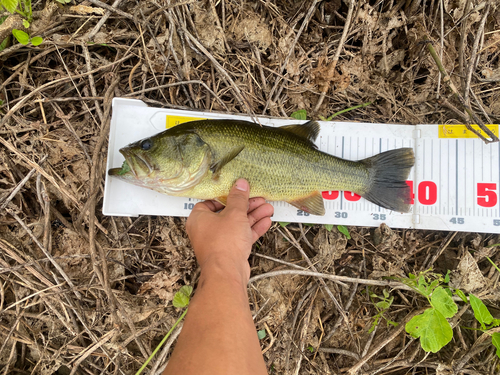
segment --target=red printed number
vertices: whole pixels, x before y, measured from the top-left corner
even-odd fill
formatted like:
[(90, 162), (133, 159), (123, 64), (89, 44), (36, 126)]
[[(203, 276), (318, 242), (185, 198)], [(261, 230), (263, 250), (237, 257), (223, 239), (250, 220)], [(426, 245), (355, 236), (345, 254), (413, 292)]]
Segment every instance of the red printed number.
[(347, 201), (358, 201), (361, 197), (360, 195), (347, 191), (344, 191), (344, 196)]
[(418, 186), (418, 200), (420, 204), (427, 205), (432, 205), (436, 203), (437, 199), (437, 186), (434, 182), (430, 181), (422, 181)]
[(497, 204), (498, 200), (496, 191), (497, 187), (496, 183), (477, 183), (477, 197), (478, 195), (477, 201), (478, 205), (484, 207), (493, 207)]
[(407, 180), (406, 183), (410, 188), (410, 193), (411, 191), (410, 195), (411, 199), (410, 204), (414, 204), (414, 198), (415, 196), (413, 188), (413, 181), (409, 180)]
[(327, 200), (334, 200), (338, 198), (339, 196), (339, 191), (323, 191), (322, 193), (322, 197)]
[[(323, 191), (321, 196), (325, 199), (330, 200), (334, 200), (338, 198), (339, 196), (339, 191)], [(348, 191), (344, 191), (344, 196), (346, 200), (351, 201), (357, 201), (361, 199), (361, 198), (362, 197), (357, 194)]]

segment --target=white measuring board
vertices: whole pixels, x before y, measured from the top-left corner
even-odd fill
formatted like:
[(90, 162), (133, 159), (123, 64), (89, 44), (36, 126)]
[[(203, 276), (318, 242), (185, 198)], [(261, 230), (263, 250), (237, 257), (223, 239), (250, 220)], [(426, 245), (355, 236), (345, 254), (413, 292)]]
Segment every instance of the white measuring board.
[[(321, 130), (316, 143), (320, 150), (345, 159), (358, 160), (389, 150), (404, 147), (414, 147), (416, 162), (409, 175), (408, 184), (412, 187), (413, 195), (412, 213), (402, 214), (382, 208), (350, 192), (323, 192), (326, 212), (325, 216), (310, 215), (284, 202), (271, 202), (276, 209), (272, 221), (369, 226), (377, 226), (383, 222), (394, 228), (410, 228), (500, 233), (500, 201), (498, 197), (500, 182), (500, 143), (486, 145), (461, 125), (398, 125), (338, 122), (320, 122)], [(248, 116), (153, 108), (139, 100), (114, 98), (106, 169), (122, 166), (124, 159), (118, 150), (135, 141), (158, 133), (178, 123), (200, 119), (215, 119), (219, 118), (249, 120)], [(106, 175), (103, 208), (104, 215), (119, 216), (156, 215), (161, 216), (188, 216), (197, 200), (186, 198), (168, 196), (124, 182)], [(259, 116), (261, 125), (281, 126), (306, 122), (292, 119), (273, 119)], [(491, 129), (498, 135), (498, 125), (490, 125)]]

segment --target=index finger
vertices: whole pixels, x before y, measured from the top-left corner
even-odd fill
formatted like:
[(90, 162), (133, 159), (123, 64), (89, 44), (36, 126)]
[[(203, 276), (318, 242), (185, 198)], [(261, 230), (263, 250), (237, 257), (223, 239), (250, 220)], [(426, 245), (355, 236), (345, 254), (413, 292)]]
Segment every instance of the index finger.
[(220, 203), (216, 201), (211, 200), (207, 200), (207, 201), (197, 203), (193, 208), (193, 211), (207, 211), (216, 212), (222, 209), (224, 206)]

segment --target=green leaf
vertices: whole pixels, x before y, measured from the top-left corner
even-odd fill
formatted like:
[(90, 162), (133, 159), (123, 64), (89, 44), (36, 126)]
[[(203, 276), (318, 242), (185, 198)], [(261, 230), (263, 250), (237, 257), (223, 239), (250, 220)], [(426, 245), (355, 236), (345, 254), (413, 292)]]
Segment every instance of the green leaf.
[(4, 6), (10, 13), (14, 13), (16, 9), (18, 4), (18, 0), (0, 0), (0, 4)]
[(23, 25), (25, 28), (29, 28), (30, 24), (26, 19), (23, 19)]
[(390, 303), (387, 301), (381, 301), (377, 303), (376, 302), (376, 306), (380, 308), (381, 309), (385, 310), (389, 308), (390, 307)]
[(475, 317), (481, 324), (482, 328), (485, 329), (485, 324), (490, 324), (493, 322), (493, 318), (491, 314), (483, 302), (478, 298), (472, 294), (469, 294), (469, 297), (472, 309), (473, 309)]
[(314, 352), (314, 347), (310, 346), (309, 345), (307, 349), (312, 353)]
[(43, 41), (42, 37), (37, 36), (33, 38), (32, 37), (31, 42), (33, 46), (37, 46), (41, 44)]
[(438, 310), (445, 318), (450, 318), (454, 316), (458, 311), (458, 307), (443, 287), (438, 287), (433, 291), (431, 298), (431, 302), (432, 306)]
[(331, 232), (331, 231), (333, 228), (333, 224), (324, 224), (325, 229), (330, 232)]
[(304, 109), (300, 109), (302, 110), (298, 110), (292, 113), (290, 116), (291, 117), (298, 120), (306, 120), (307, 118), (307, 111)]
[[(9, 40), (9, 37), (6, 37), (2, 42), (1, 40), (0, 47), (0, 52), (6, 48)], [(0, 25), (6, 20), (8, 16), (2, 16), (4, 17), (0, 17)]]
[(118, 175), (124, 175), (131, 171), (131, 169), (127, 161), (125, 160), (122, 164), (121, 170), (118, 173)]
[(173, 299), (173, 305), (178, 308), (183, 308), (187, 306), (188, 306), (192, 292), (193, 288), (190, 286), (183, 286), (175, 295)]
[(291, 223), (289, 222), (279, 222), (279, 225), (284, 228), (285, 227)]
[(430, 293), (429, 294), (428, 288), (428, 284), (426, 281), (424, 276), (422, 274), (418, 279), (418, 283), (417, 288), (424, 296), (428, 297)]
[(449, 283), (450, 279), (450, 272), (452, 271), (448, 270), (445, 276), (444, 281), (445, 283)]
[(380, 319), (380, 315), (376, 315), (374, 318), (374, 320), (368, 332), (368, 333), (372, 333), (378, 324)]
[(453, 331), (450, 325), (444, 316), (435, 308), (431, 308), (426, 310), (423, 314), (413, 317), (405, 326), (406, 331), (414, 338), (420, 338), (421, 347), (427, 352), (431, 352), (436, 353), (443, 347), (450, 342), (453, 336)]
[(257, 331), (258, 339), (260, 340), (264, 339), (266, 337), (266, 333), (265, 329), (261, 329), (263, 330), (259, 330)]
[(351, 239), (351, 237), (349, 233), (348, 228), (342, 225), (337, 225), (337, 229), (347, 237), (347, 239)]
[(464, 303), (468, 303), (468, 301), (466, 296), (464, 292), (459, 289), (456, 289), (455, 292), (455, 294), (461, 298)]
[(492, 343), (495, 347), (497, 349), (496, 354), (500, 359), (500, 333), (498, 332), (496, 332), (492, 334)]
[(15, 37), (18, 41), (20, 43), (24, 45), (27, 45), (29, 42), (29, 37), (27, 33), (21, 30), (13, 29), (12, 32)]

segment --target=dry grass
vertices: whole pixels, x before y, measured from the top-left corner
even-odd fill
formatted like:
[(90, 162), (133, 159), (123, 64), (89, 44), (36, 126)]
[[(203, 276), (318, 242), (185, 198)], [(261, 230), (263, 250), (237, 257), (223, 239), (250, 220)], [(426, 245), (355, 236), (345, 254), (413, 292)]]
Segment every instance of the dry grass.
[[(59, 6), (54, 2), (36, 2), (32, 35), (42, 35), (45, 41), (40, 47), (12, 45), (0, 52), (0, 214), (0, 374), (134, 374), (181, 313), (169, 303), (173, 293), (183, 284), (197, 285), (196, 265), (182, 219), (166, 217), (114, 218), (100, 214), (111, 99), (116, 96), (138, 98), (153, 106), (288, 117), (296, 109), (306, 109), (310, 117), (326, 116), (352, 106), (375, 100), (373, 105), (343, 114), (341, 120), (386, 123), (452, 123), (468, 121), (467, 108), (483, 123), (500, 122), (500, 10), (496, 1), (464, 0), (256, 1), (121, 1), (105, 3), (89, 0), (77, 6)], [(367, 333), (376, 312), (366, 292), (381, 293), (383, 286), (367, 286), (366, 281), (418, 272), (433, 267), (436, 272), (454, 271), (455, 279), (472, 274), (475, 280), (462, 280), (463, 285), (485, 300), (494, 316), (499, 318), (499, 275), (485, 257), (500, 263), (498, 247), (484, 247), (500, 242), (497, 235), (406, 230), (351, 228), (351, 241), (335, 230), (327, 232), (323, 227), (292, 225), (284, 229), (276, 226), (266, 234), (250, 259), (253, 275), (300, 268), (358, 279), (340, 284), (310, 276), (282, 275), (251, 282), (249, 293), (257, 327), (268, 332), (261, 344), (270, 373), (311, 374), (365, 373), (370, 374), (497, 374), (500, 365), (493, 348), (479, 331), (463, 329), (475, 325), (470, 309), (461, 311), (454, 333), (455, 339), (438, 354), (426, 355), (404, 331), (404, 322), (425, 305), (425, 301), (409, 290), (392, 289), (395, 301), (387, 316), (401, 325), (386, 327), (383, 321), (372, 334)], [(459, 101), (442, 82), (437, 65), (427, 52), (426, 41), (431, 41), (463, 102)], [(151, 364), (150, 373), (159, 373), (168, 357), (167, 350)], [(472, 268), (463, 267), (464, 258)]]

